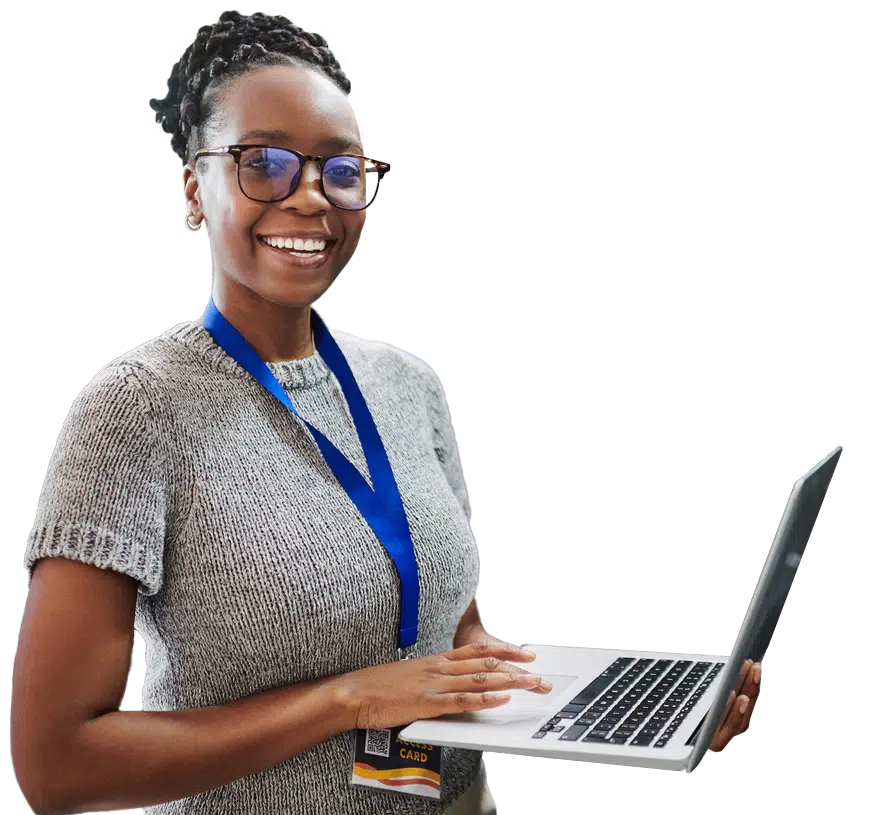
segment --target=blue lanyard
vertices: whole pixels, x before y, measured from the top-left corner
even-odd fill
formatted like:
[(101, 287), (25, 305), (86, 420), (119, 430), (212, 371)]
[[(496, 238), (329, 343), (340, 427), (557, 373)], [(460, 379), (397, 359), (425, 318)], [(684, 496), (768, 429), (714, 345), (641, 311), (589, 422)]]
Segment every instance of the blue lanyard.
[(373, 490), (354, 465), (315, 427), (301, 417), (275, 376), (253, 347), (221, 313), (211, 297), (203, 316), (203, 324), (217, 343), (263, 386), (304, 422), (313, 435), (326, 462), (361, 514), (394, 562), (400, 581), (400, 619), (398, 641), (398, 659), (405, 659), (414, 655), (418, 632), (419, 581), (417, 564), (407, 519), (400, 494), (384, 447), (371, 414), (346, 359), (320, 316), (311, 308), (310, 313), (316, 349), (338, 380), (351, 412), (374, 485)]

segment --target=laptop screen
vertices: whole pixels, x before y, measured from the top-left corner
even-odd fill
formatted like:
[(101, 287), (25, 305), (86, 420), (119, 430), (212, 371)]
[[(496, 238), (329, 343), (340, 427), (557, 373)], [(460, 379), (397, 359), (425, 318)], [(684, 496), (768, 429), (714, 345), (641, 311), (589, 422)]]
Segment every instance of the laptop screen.
[(731, 690), (739, 691), (741, 668), (745, 660), (761, 661), (766, 652), (782, 610), (841, 453), (843, 447), (838, 447), (809, 472), (796, 482), (793, 488), (757, 584), (715, 697), (706, 715), (687, 743), (695, 745), (686, 768), (690, 773), (700, 762), (710, 743), (724, 712)]

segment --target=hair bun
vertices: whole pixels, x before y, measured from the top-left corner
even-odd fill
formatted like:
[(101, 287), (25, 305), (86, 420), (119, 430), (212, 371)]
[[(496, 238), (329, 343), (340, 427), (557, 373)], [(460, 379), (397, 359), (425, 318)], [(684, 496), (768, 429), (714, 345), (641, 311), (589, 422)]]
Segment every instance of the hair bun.
[(217, 24), (200, 26), (194, 40), (174, 66), (167, 82), (168, 91), (164, 99), (151, 99), (149, 103), (163, 129), (172, 133), (171, 147), (187, 163), (201, 136), (201, 130), (211, 118), (212, 105), (218, 103), (219, 97), (205, 96), (212, 82), (216, 84), (240, 75), (260, 64), (277, 65), (292, 65), (307, 64), (331, 80), (345, 93), (349, 93), (352, 86), (328, 46), (326, 39), (319, 34), (307, 32), (282, 15), (267, 15), (259, 11), (249, 16), (230, 10), (222, 13)]
[(234, 10), (223, 11), (219, 18), (219, 21), (222, 22), (228, 21), (237, 22), (243, 17), (238, 11)]

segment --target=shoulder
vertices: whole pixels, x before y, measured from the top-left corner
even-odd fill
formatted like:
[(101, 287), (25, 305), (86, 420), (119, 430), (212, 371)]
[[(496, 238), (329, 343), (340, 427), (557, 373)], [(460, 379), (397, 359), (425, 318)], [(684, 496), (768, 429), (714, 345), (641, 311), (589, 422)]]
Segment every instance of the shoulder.
[(329, 330), (355, 370), (361, 369), (401, 378), (401, 381), (409, 386), (430, 391), (440, 389), (440, 380), (431, 365), (419, 356), (386, 341), (363, 338), (345, 331)]
[(75, 400), (76, 406), (87, 406), (91, 411), (109, 414), (123, 407), (138, 407), (141, 413), (161, 412), (167, 399), (167, 388), (185, 374), (184, 368), (196, 360), (170, 338), (170, 334), (186, 327), (195, 321), (185, 321), (126, 351), (102, 365), (78, 393)]

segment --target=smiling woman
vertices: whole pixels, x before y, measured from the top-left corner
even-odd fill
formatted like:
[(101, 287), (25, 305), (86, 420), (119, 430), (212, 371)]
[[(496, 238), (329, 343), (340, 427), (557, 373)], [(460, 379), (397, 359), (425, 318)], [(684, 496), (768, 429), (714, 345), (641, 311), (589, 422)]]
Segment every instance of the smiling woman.
[[(356, 251), (365, 219), (389, 164), (366, 156), (348, 97), (350, 84), (322, 36), (304, 31), (284, 17), (230, 12), (200, 30), (169, 76), (167, 95), (150, 102), (182, 163), (188, 228), (208, 227), (212, 264), (211, 297), (203, 317), (182, 322), (106, 364), (78, 395), (66, 419), (49, 464), (24, 557), (31, 580), (13, 681), (12, 746), (17, 779), (35, 813), (61, 813), (144, 807), (148, 815), (290, 815), (372, 815), (376, 813), (479, 815), (495, 812), (479, 751), (432, 746), (408, 759), (390, 745), (403, 725), (422, 718), (494, 707), (506, 700), (492, 691), (523, 688), (546, 693), (540, 678), (510, 663), (532, 659), (508, 643), (486, 638), (474, 601), (480, 568), (466, 487), (443, 386), (428, 363), (385, 342), (330, 330), (311, 306), (331, 286)], [(147, 643), (142, 711), (121, 711), (135, 628)]]
[[(187, 224), (206, 225), (212, 256), (212, 300), (267, 363), (303, 359), (314, 353), (309, 309), (334, 283), (357, 250), (370, 203), (390, 165), (365, 156), (363, 131), (349, 78), (324, 34), (298, 26), (282, 15), (248, 14), (236, 10), (222, 13), (217, 24), (201, 26), (170, 74), (166, 96), (153, 98), (150, 103), (181, 165)], [(323, 250), (307, 240), (326, 240)]]

